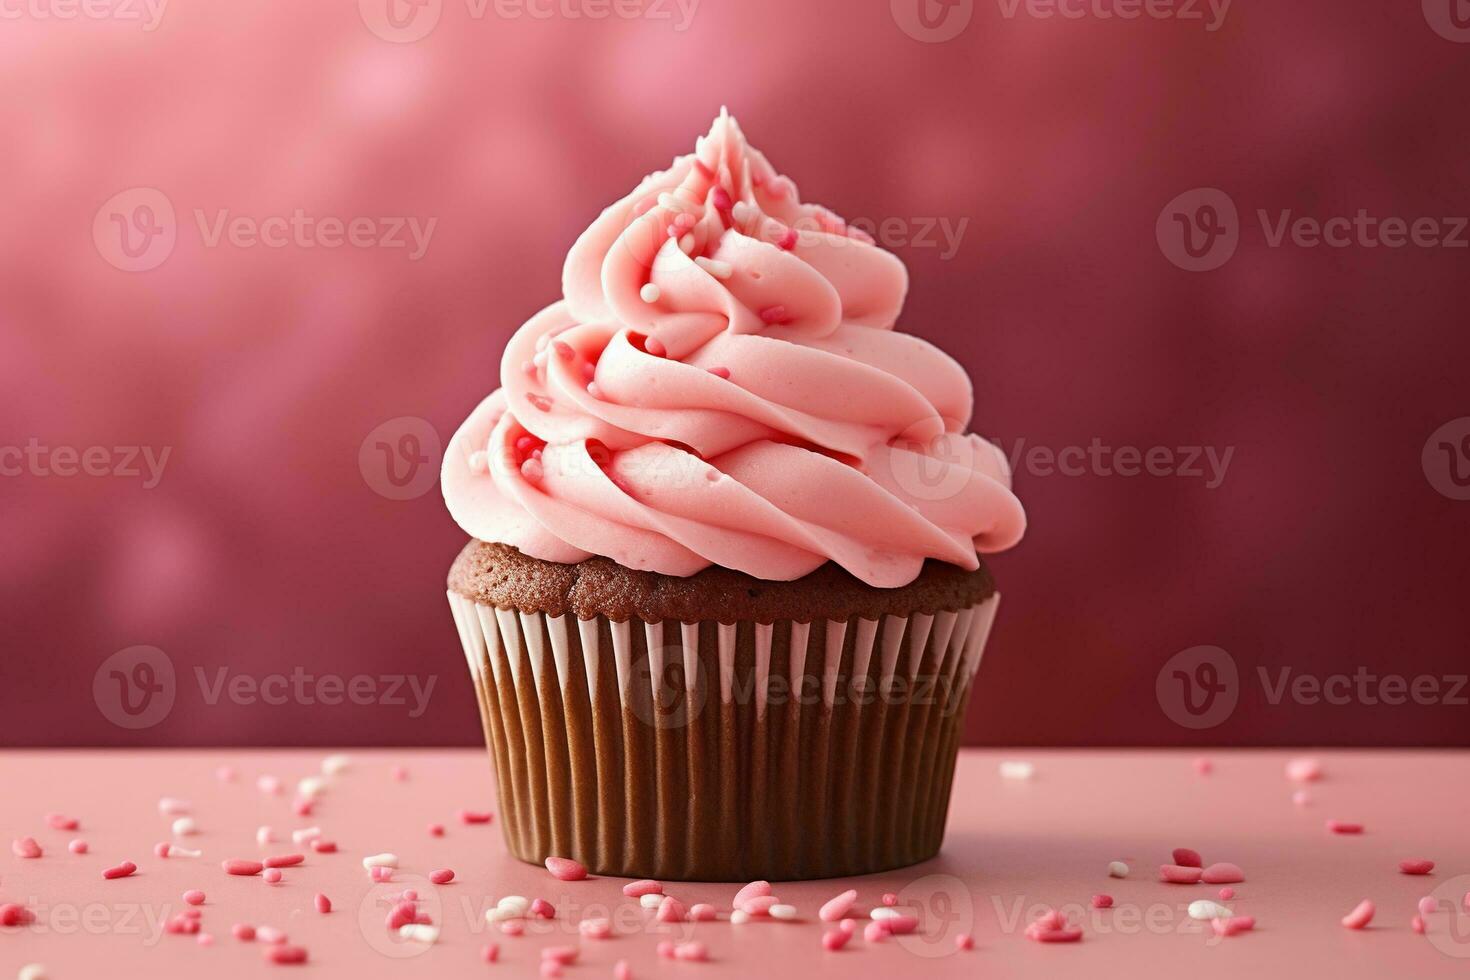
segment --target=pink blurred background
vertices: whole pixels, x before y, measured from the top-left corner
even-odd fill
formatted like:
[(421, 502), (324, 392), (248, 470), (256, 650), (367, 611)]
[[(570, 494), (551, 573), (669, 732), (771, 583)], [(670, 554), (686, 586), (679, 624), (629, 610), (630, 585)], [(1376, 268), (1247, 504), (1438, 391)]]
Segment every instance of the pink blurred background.
[[(869, 223), (909, 265), (913, 285), (901, 326), (944, 346), (976, 379), (975, 429), (1018, 454), (1017, 487), (1033, 522), (1025, 543), (992, 563), (1006, 596), (968, 722), (971, 741), (987, 744), (1470, 744), (1467, 667), (1470, 502), (1456, 466), (1470, 472), (1466, 231), (1457, 247), (1271, 244), (1280, 216), (1432, 219), (1441, 239), (1468, 213), (1470, 4), (1297, 0), (1121, 18), (1128, 4), (1068, 4), (1076, 19), (1005, 0), (662, 0), (642, 6), (596, 0), (374, 0), (134, 3), (67, 19), (63, 0), (31, 0), (0, 23), (0, 465), (0, 742), (12, 745), (477, 743), (479, 720), (441, 585), (463, 536), (445, 513), (429, 468), (401, 489), (386, 477), (376, 441), (428, 455), (496, 383), (501, 347), (526, 317), (557, 297), (563, 254), (600, 208), (692, 146), (723, 102), (807, 198)], [(219, 218), (293, 216), (365, 220), (374, 240), (400, 218), (434, 223), (425, 248), (340, 245), (288, 235), (282, 248), (211, 236)], [(177, 690), (168, 711), (132, 728), (107, 701), (104, 661), (139, 644), (162, 650)], [(295, 673), (374, 678), (375, 703), (331, 705), (208, 695), (218, 682)], [(1097, 445), (1169, 450), (1168, 475), (1058, 474), (1037, 454)], [(162, 475), (69, 476), (62, 447), (94, 454), (94, 468), (127, 470), (127, 447), (147, 447)], [(1335, 704), (1278, 685), (1337, 674), (1375, 677)], [(1377, 696), (1385, 674), (1435, 681), (1437, 695), (1394, 705)], [(1177, 235), (1214, 214), (1226, 233), (1196, 262)], [(1204, 715), (1181, 714), (1178, 670), (1217, 689)], [(1176, 470), (1202, 449), (1216, 454), (1196, 475)], [(129, 255), (113, 215), (145, 249)], [(382, 677), (412, 675), (396, 695)]]

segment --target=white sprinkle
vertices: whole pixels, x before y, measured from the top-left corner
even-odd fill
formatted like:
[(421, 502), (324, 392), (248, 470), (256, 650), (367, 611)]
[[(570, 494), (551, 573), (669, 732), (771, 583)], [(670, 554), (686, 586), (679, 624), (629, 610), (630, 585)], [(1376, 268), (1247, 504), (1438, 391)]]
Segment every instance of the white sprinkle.
[(521, 918), (522, 915), (497, 907), (486, 909), (484, 916), (487, 923), (492, 924), (507, 920)]
[(325, 787), (325, 778), (318, 776), (310, 776), (299, 780), (297, 787), (298, 795), (308, 800), (313, 800), (317, 798)]
[(656, 893), (641, 895), (639, 901), (642, 908), (649, 909), (657, 909), (663, 901), (664, 895)]
[(907, 913), (897, 907), (879, 906), (873, 909), (870, 914), (870, 918), (875, 921), (901, 917)]
[(439, 928), (433, 925), (412, 923), (404, 925), (399, 928), (400, 937), (408, 940), (431, 944), (437, 941), (439, 934)]
[(1108, 866), (1108, 872), (1109, 876), (1117, 878), (1126, 878), (1130, 871), (1129, 865), (1121, 861), (1111, 861)]
[(797, 916), (797, 910), (795, 906), (787, 904), (774, 904), (768, 910), (769, 916), (776, 919), (785, 920), (794, 920)]
[(292, 834), (293, 843), (300, 844), (306, 843), (314, 839), (321, 837), (322, 833), (320, 827), (311, 827), (294, 830)]
[(164, 797), (159, 800), (157, 807), (161, 816), (176, 816), (192, 812), (192, 805), (186, 801), (174, 798)]
[(652, 304), (658, 302), (661, 297), (661, 290), (655, 283), (646, 283), (640, 290), (640, 298), (646, 303)]
[(198, 832), (196, 821), (191, 816), (182, 816), (177, 818), (172, 822), (171, 829), (173, 834), (177, 836), (185, 836), (194, 834)]
[(501, 897), (497, 904), (499, 910), (509, 913), (512, 917), (525, 915), (531, 904), (528, 898), (516, 895)]
[(279, 778), (272, 775), (263, 775), (258, 777), (256, 785), (259, 791), (268, 795), (275, 795), (280, 792), (281, 786)]
[(350, 768), (351, 761), (349, 756), (345, 754), (333, 754), (323, 759), (321, 766), (323, 774), (330, 777), (339, 775)]
[(262, 825), (257, 829), (255, 837), (258, 845), (263, 846), (272, 842), (277, 839), (274, 831), (272, 827), (266, 825)]
[(1213, 901), (1203, 899), (1192, 902), (1188, 907), (1188, 914), (1190, 918), (1198, 920), (1207, 920), (1219, 918), (1227, 918), (1232, 914), (1230, 909)]
[(727, 262), (709, 259), (701, 256), (693, 261), (712, 276), (721, 280), (729, 279), (733, 274), (733, 266)]
[(47, 976), (44, 965), (33, 963), (21, 967), (18, 974), (18, 980), (47, 980)]
[(195, 858), (201, 857), (203, 852), (200, 850), (193, 850), (176, 845), (170, 845), (169, 853), (171, 857), (176, 856)]
[(999, 768), (1000, 774), (1004, 779), (1022, 781), (1033, 779), (1035, 771), (1034, 765), (1028, 761), (1001, 761)]
[(385, 852), (380, 854), (368, 856), (362, 859), (362, 863), (364, 868), (369, 870), (374, 867), (382, 867), (397, 868), (399, 864), (399, 858), (394, 854)]
[(729, 920), (732, 925), (742, 925), (747, 923), (750, 919), (750, 915), (744, 911), (737, 909), (732, 912)]

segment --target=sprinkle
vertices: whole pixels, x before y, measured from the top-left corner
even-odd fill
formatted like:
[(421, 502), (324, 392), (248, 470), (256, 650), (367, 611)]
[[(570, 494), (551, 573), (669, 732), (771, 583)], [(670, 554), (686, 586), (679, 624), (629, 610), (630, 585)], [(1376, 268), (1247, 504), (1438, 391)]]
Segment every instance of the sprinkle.
[(828, 922), (838, 921), (846, 917), (856, 900), (857, 896), (857, 890), (848, 890), (828, 900), (819, 910), (818, 916), (821, 921)]
[(12, 851), (18, 857), (25, 859), (34, 859), (42, 857), (43, 853), (41, 846), (33, 837), (25, 837), (12, 841)]
[(841, 929), (834, 929), (823, 934), (822, 941), (823, 948), (828, 951), (837, 951), (846, 946), (851, 937), (851, 933)]
[(838, 924), (838, 927), (851, 934), (856, 932), (857, 920), (849, 917), (841, 920)]
[(661, 882), (651, 879), (641, 879), (624, 885), (622, 889), (622, 894), (627, 897), (638, 898), (648, 894), (662, 894), (663, 886)]
[(662, 940), (656, 946), (656, 954), (662, 958), (672, 959), (674, 955), (674, 943), (669, 940)]
[(1423, 920), (1419, 915), (1415, 915), (1411, 920), (1411, 927), (1414, 933), (1423, 935), (1425, 932), (1425, 924)]
[(33, 963), (22, 966), (18, 974), (18, 980), (47, 980), (47, 976), (44, 965), (37, 963)]
[(643, 285), (640, 290), (639, 296), (645, 303), (652, 304), (657, 303), (661, 297), (661, 290), (659, 286), (651, 282)]
[(612, 933), (610, 921), (605, 918), (595, 918), (581, 921), (578, 926), (579, 931), (581, 935), (590, 939), (608, 939)]
[(1211, 900), (1198, 900), (1191, 903), (1188, 907), (1188, 914), (1190, 918), (1198, 920), (1206, 920), (1230, 916), (1230, 909)]
[(999, 771), (1002, 778), (1007, 780), (1024, 781), (1032, 779), (1036, 770), (1033, 764), (1027, 761), (1013, 761), (1002, 761), (999, 766)]
[(8, 926), (25, 925), (34, 921), (34, 914), (18, 903), (5, 903), (0, 905), (0, 926)]
[(784, 251), (792, 251), (798, 242), (798, 236), (796, 230), (788, 227), (781, 237), (776, 243), (777, 247)]
[(1203, 868), (1203, 862), (1198, 852), (1189, 848), (1177, 848), (1172, 851), (1173, 862), (1176, 866)]
[(441, 837), (445, 836), (445, 828), (443, 824), (435, 823), (428, 824), (427, 830), (430, 836), (437, 837)]
[(232, 935), (238, 940), (244, 942), (252, 942), (256, 937), (256, 929), (251, 925), (243, 923), (237, 923), (232, 926)]
[(310, 842), (313, 850), (319, 853), (335, 853), (338, 849), (336, 842), (326, 840), (314, 839)]
[(250, 876), (260, 874), (265, 866), (261, 862), (245, 859), (230, 859), (222, 862), (222, 869), (229, 875)]
[(278, 795), (281, 791), (281, 782), (278, 777), (271, 775), (262, 775), (257, 780), (257, 789), (261, 792), (267, 795)]
[(768, 913), (772, 918), (785, 921), (795, 920), (798, 914), (798, 910), (795, 906), (787, 904), (774, 904), (769, 908)]
[(385, 926), (390, 930), (397, 930), (405, 925), (415, 923), (418, 917), (418, 910), (416, 904), (413, 900), (399, 900), (390, 911), (385, 920)]
[(967, 933), (961, 933), (955, 936), (955, 945), (957, 950), (964, 951), (968, 951), (974, 949), (974, 941), (972, 936)]
[(1121, 861), (1111, 861), (1108, 866), (1108, 873), (1110, 877), (1121, 878), (1126, 878), (1130, 871), (1129, 865)]
[(447, 869), (432, 870), (429, 876), (431, 883), (438, 885), (446, 884), (453, 880), (455, 876), (455, 872), (451, 869)]
[(1234, 936), (1238, 933), (1253, 930), (1256, 920), (1251, 916), (1227, 916), (1211, 920), (1212, 929), (1215, 934), (1226, 937)]
[(307, 776), (299, 780), (297, 786), (297, 793), (299, 797), (314, 800), (325, 788), (325, 779), (320, 776)]
[(755, 897), (768, 896), (772, 893), (772, 888), (769, 882), (764, 880), (757, 880), (749, 883), (741, 888), (736, 894), (731, 904), (738, 909), (744, 901)]
[(782, 305), (774, 305), (760, 310), (759, 315), (762, 321), (767, 324), (778, 324), (787, 322), (788, 316), (786, 308)]
[(292, 831), (292, 839), (293, 843), (300, 844), (307, 843), (321, 836), (321, 828), (313, 827), (299, 829)]
[(278, 944), (284, 944), (287, 940), (287, 935), (282, 931), (276, 928), (269, 926), (261, 926), (256, 932), (256, 937), (260, 942), (273, 945)]
[(328, 896), (322, 893), (316, 893), (314, 897), (314, 903), (317, 913), (326, 914), (332, 912), (332, 903)]
[(203, 853), (201, 850), (185, 848), (178, 845), (169, 845), (169, 850), (170, 856), (177, 856), (189, 858), (199, 858)]
[(696, 941), (677, 944), (674, 949), (674, 958), (685, 961), (698, 962), (703, 962), (709, 959), (708, 949), (704, 943)]
[(500, 898), (497, 904), (497, 909), (512, 916), (523, 916), (530, 909), (531, 901), (523, 896), (511, 895)]
[(1219, 899), (1227, 901), (1232, 899), (1235, 897), (1236, 893), (1234, 889), (1228, 886), (1219, 889), (1218, 893)]
[(50, 828), (58, 830), (69, 831), (76, 831), (79, 827), (79, 819), (56, 813), (52, 813), (45, 816), (45, 821)]
[(626, 960), (619, 960), (614, 966), (613, 974), (615, 980), (632, 980), (633, 975), (630, 967)]
[(117, 865), (106, 869), (101, 873), (104, 879), (111, 880), (130, 876), (137, 870), (137, 866), (131, 861), (124, 861)]
[(370, 869), (370, 878), (375, 882), (387, 882), (392, 880), (394, 869), (386, 866), (378, 866)]
[(872, 921), (865, 926), (863, 935), (866, 942), (873, 943), (886, 941), (892, 934), (886, 923), (879, 921)]
[(665, 896), (659, 904), (655, 917), (656, 921), (668, 923), (675, 923), (685, 921), (687, 917), (687, 907), (677, 899), (672, 896)]
[(771, 907), (779, 903), (775, 896), (764, 895), (749, 898), (737, 905), (739, 909), (753, 916), (763, 916), (768, 914)]
[(541, 957), (543, 961), (554, 961), (565, 966), (573, 965), (577, 960), (580, 951), (575, 947), (569, 946), (554, 946), (541, 949)]
[(750, 919), (749, 914), (741, 910), (737, 909), (732, 912), (729, 920), (732, 925), (742, 925), (748, 923)]
[(272, 945), (263, 951), (263, 957), (269, 962), (279, 965), (299, 965), (307, 962), (308, 956), (307, 950), (303, 947), (298, 947), (283, 945)]
[(544, 863), (548, 871), (557, 879), (563, 881), (576, 881), (586, 879), (588, 872), (587, 868), (578, 861), (563, 857), (552, 856), (547, 858)]
[(560, 359), (570, 362), (576, 358), (576, 351), (565, 341), (558, 340), (553, 342), (552, 349)]
[(394, 765), (390, 771), (391, 778), (395, 781), (400, 782), (408, 781), (409, 775), (407, 768), (401, 765)]
[(1353, 823), (1336, 820), (1327, 820), (1326, 827), (1330, 832), (1338, 834), (1356, 835), (1364, 833), (1364, 828), (1362, 824), (1358, 823)]
[(80, 855), (88, 853), (88, 845), (86, 841), (82, 839), (74, 839), (68, 843), (68, 849), (71, 853)]
[(1301, 789), (1293, 792), (1292, 800), (1295, 805), (1302, 807), (1309, 805), (1312, 801), (1312, 797), (1308, 790)]
[(1201, 776), (1208, 775), (1213, 772), (1214, 766), (1212, 760), (1204, 757), (1200, 757), (1193, 760), (1193, 765), (1196, 772)]
[(1438, 911), (1439, 906), (1439, 902), (1437, 898), (1433, 896), (1425, 896), (1419, 900), (1417, 907), (1421, 916), (1427, 917)]
[(1105, 909), (1112, 908), (1114, 904), (1114, 900), (1112, 896), (1105, 894), (1097, 894), (1092, 896), (1091, 901), (1092, 908), (1097, 909)]
[(688, 917), (689, 921), (713, 921), (717, 919), (717, 911), (713, 905), (706, 903), (698, 903), (690, 907)]
[(659, 893), (649, 893), (639, 897), (640, 906), (645, 909), (656, 909), (662, 904), (663, 896)]
[(297, 797), (293, 803), (293, 812), (298, 816), (306, 817), (311, 816), (315, 805), (313, 800), (305, 797)]
[(881, 899), (882, 905), (891, 907), (896, 905), (898, 901), (898, 897), (895, 893), (890, 892), (882, 894)]
[(1401, 873), (1409, 875), (1426, 875), (1432, 872), (1435, 866), (1434, 861), (1419, 859), (1410, 859), (1399, 862), (1399, 869)]
[(196, 942), (201, 946), (212, 946), (215, 940), (213, 935), (208, 933), (200, 933), (197, 938)]
[(351, 764), (351, 758), (345, 754), (333, 754), (324, 758), (321, 764), (321, 771), (328, 776), (336, 776), (348, 770)]
[(512, 919), (502, 922), (500, 927), (503, 934), (514, 937), (521, 936), (524, 932), (524, 924), (519, 920)]
[(1201, 881), (1208, 884), (1230, 884), (1242, 882), (1246, 879), (1242, 870), (1237, 865), (1227, 862), (1217, 862), (1204, 869), (1201, 877)]
[(892, 934), (899, 935), (913, 933), (918, 927), (919, 921), (916, 915), (897, 914), (881, 920), (882, 925)]
[(269, 884), (277, 884), (282, 880), (283, 876), (282, 872), (277, 868), (272, 867), (264, 870), (263, 875), (263, 880)]
[(1175, 865), (1162, 865), (1159, 872), (1161, 881), (1178, 884), (1198, 884), (1202, 877), (1202, 869), (1195, 867), (1186, 867)]
[(302, 864), (305, 860), (303, 855), (298, 853), (288, 854), (268, 857), (264, 859), (263, 863), (266, 868), (281, 868), (290, 867)]
[(272, 827), (264, 825), (257, 828), (255, 837), (257, 844), (262, 846), (275, 841), (277, 837)]
[(728, 280), (733, 274), (733, 266), (728, 262), (706, 258), (701, 256), (694, 259), (696, 264), (714, 278), (721, 280)]
[(1301, 783), (1317, 781), (1323, 776), (1323, 770), (1320, 761), (1310, 757), (1303, 757), (1291, 760), (1287, 763), (1285, 770), (1287, 778), (1292, 781)]
[(481, 954), (481, 959), (487, 963), (493, 963), (498, 960), (499, 948), (496, 943), (491, 942), (482, 947)]
[(186, 814), (192, 812), (192, 806), (189, 802), (175, 798), (163, 797), (158, 801), (158, 811), (161, 816), (171, 817)]
[(192, 889), (183, 893), (182, 898), (185, 903), (191, 906), (195, 906), (202, 905), (206, 899), (205, 893), (202, 890)]
[(673, 223), (674, 227), (681, 231), (690, 231), (697, 223), (697, 219), (692, 213), (686, 212), (682, 212), (674, 216)]

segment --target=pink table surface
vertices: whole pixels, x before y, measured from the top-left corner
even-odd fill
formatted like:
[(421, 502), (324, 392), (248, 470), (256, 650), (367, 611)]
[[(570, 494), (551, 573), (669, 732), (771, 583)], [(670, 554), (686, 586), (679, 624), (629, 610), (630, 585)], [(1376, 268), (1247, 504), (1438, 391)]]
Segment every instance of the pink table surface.
[[(497, 826), (465, 826), (456, 816), (461, 808), (494, 808), (495, 794), (484, 753), (468, 750), (354, 750), (350, 770), (332, 779), (309, 820), (292, 814), (290, 786), (319, 770), (320, 751), (12, 751), (0, 756), (0, 902), (25, 902), (38, 917), (32, 925), (0, 929), (0, 979), (35, 961), (55, 980), (125, 977), (260, 977), (283, 970), (318, 976), (395, 977), (535, 976), (542, 946), (579, 943), (575, 921), (609, 912), (625, 934), (606, 941), (581, 941), (582, 958), (565, 976), (608, 977), (623, 958), (637, 977), (801, 976), (1086, 977), (1177, 975), (1195, 978), (1256, 976), (1429, 977), (1470, 975), (1470, 791), (1470, 752), (1322, 752), (1326, 778), (1310, 787), (1311, 803), (1294, 805), (1283, 764), (1299, 752), (1216, 752), (1213, 774), (1196, 774), (1191, 754), (1167, 751), (965, 751), (960, 761), (946, 844), (939, 858), (913, 868), (845, 881), (778, 884), (775, 892), (802, 912), (798, 922), (662, 926), (620, 894), (621, 878), (564, 883), (507, 855)], [(1191, 900), (1216, 897), (1216, 887), (1160, 884), (1156, 869), (1180, 845), (1241, 866), (1247, 875), (1230, 907), (1258, 921), (1255, 931), (1223, 940), (1185, 913)], [(893, 891), (925, 919), (920, 934), (877, 945), (857, 938), (841, 953), (822, 950), (816, 910), (824, 900), (850, 885), (865, 910)], [(318, 824), (342, 848), (337, 854), (312, 854), (277, 885), (222, 873), (221, 859), (292, 851), (291, 829)], [(433, 946), (401, 942), (387, 935), (382, 892), (416, 886), (443, 932)], [(507, 893), (546, 898), (557, 907), (558, 920), (534, 924), (519, 939), (496, 934), (480, 913)], [(229, 934), (235, 921), (276, 926), (311, 952), (304, 967), (273, 966)], [(162, 795), (191, 800), (200, 832), (180, 842), (205, 852), (201, 858), (155, 858), (152, 846), (170, 835), (157, 803)], [(1077, 945), (1041, 945), (1023, 938), (1024, 925), (1044, 906), (1071, 904), (1087, 935)], [(206, 891), (202, 927), (217, 939), (211, 947), (161, 929), (191, 887)], [(654, 948), (665, 937), (700, 939), (712, 954), (707, 963), (661, 961)], [(729, 910), (733, 885), (670, 883), (669, 893)], [(371, 885), (360, 858), (384, 850), (399, 854), (402, 868), (392, 885)], [(1337, 920), (1366, 896), (1380, 909), (1371, 929), (1350, 933)], [(1409, 928), (1419, 899), (1430, 892), (1446, 898), (1421, 936)], [(1031, 781), (1002, 780), (997, 763), (1018, 757), (1036, 764)], [(11, 854), (8, 840), (28, 835), (40, 840), (46, 855), (29, 861)], [(1435, 874), (1416, 878), (1398, 872), (1398, 861), (1411, 856), (1436, 860)], [(1323, 828), (1328, 817), (1363, 822), (1363, 836), (1332, 835)], [(104, 882), (100, 870), (127, 858), (140, 865), (132, 878)], [(54, 811), (81, 819), (77, 833), (48, 829), (44, 817)], [(282, 796), (264, 795), (255, 784), (260, 774), (278, 775), (288, 788)], [(455, 869), (457, 881), (434, 889), (422, 877), (440, 866)], [(254, 835), (260, 824), (273, 826), (288, 842), (259, 848)], [(1133, 865), (1128, 879), (1108, 879), (1106, 865), (1117, 858)], [(1114, 895), (1114, 910), (1084, 910), (1091, 895)], [(493, 938), (501, 949), (497, 965), (482, 963), (480, 948)], [(331, 896), (336, 910), (324, 916), (312, 909), (317, 891)], [(956, 952), (953, 936), (972, 932), (975, 949)], [(90, 842), (88, 855), (67, 853), (73, 836)], [(232, 783), (216, 778), (221, 764), (239, 771)], [(426, 832), (433, 821), (447, 826), (442, 839)]]

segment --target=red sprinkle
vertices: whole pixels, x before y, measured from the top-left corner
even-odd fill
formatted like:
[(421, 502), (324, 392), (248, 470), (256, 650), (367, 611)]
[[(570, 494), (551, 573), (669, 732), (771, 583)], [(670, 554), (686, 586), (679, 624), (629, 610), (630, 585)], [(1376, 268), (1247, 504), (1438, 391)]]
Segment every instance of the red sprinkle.
[(232, 933), (235, 938), (243, 942), (249, 942), (254, 941), (256, 934), (255, 926), (243, 923), (237, 923), (232, 926)]
[(200, 890), (194, 889), (183, 892), (182, 899), (187, 905), (196, 906), (203, 904), (206, 899), (205, 893)]
[(433, 823), (428, 826), (428, 832), (430, 836), (437, 837), (441, 837), (445, 836), (445, 828), (443, 824)]
[(468, 825), (486, 824), (490, 823), (493, 818), (493, 813), (485, 811), (460, 810), (459, 816), (462, 822)]
[(130, 876), (137, 870), (137, 866), (131, 861), (124, 861), (119, 864), (104, 870), (102, 874), (105, 879), (111, 880)]
[(847, 944), (851, 937), (851, 933), (845, 930), (839, 929), (835, 929), (824, 933), (822, 940), (823, 948), (829, 951), (836, 951), (841, 949)]
[(263, 863), (266, 868), (282, 868), (295, 866), (304, 862), (304, 856), (300, 854), (288, 854), (283, 855), (267, 857)]
[(1092, 895), (1091, 904), (1094, 909), (1105, 909), (1113, 907), (1114, 903), (1114, 899), (1110, 896), (1105, 894)]
[(431, 872), (429, 876), (431, 883), (438, 885), (446, 884), (453, 880), (455, 876), (455, 872), (450, 869), (438, 869)]
[(588, 873), (586, 867), (579, 862), (568, 858), (553, 856), (545, 859), (545, 866), (552, 875), (561, 881), (574, 881), (586, 879)]
[(553, 961), (568, 966), (573, 965), (577, 960), (579, 953), (578, 947), (568, 946), (558, 946), (554, 947), (546, 947), (541, 950), (541, 957), (543, 961)]
[(499, 946), (494, 943), (489, 943), (481, 949), (481, 957), (484, 962), (489, 963), (493, 963), (498, 960)]
[(34, 920), (34, 915), (26, 908), (16, 903), (0, 904), (0, 926), (9, 926), (26, 925)]
[(335, 853), (338, 849), (335, 842), (316, 839), (311, 842), (311, 846), (313, 850), (319, 853)]
[(892, 934), (883, 920), (872, 920), (865, 926), (863, 934), (866, 942), (873, 943), (886, 941)]
[(555, 918), (555, 909), (549, 902), (542, 898), (535, 898), (529, 907), (529, 911), (533, 917), (540, 918), (551, 919)]
[(1435, 866), (1433, 861), (1418, 859), (1410, 859), (1399, 862), (1399, 869), (1402, 873), (1410, 875), (1426, 875), (1432, 872)]
[(1328, 820), (1325, 825), (1330, 832), (1338, 834), (1349, 834), (1353, 835), (1360, 834), (1364, 832), (1363, 824), (1346, 822), (1335, 820)]
[(957, 950), (966, 951), (974, 949), (974, 941), (972, 936), (967, 933), (960, 933), (955, 938), (955, 945)]
[(53, 813), (47, 815), (46, 820), (47, 825), (53, 829), (68, 831), (73, 831), (79, 829), (79, 823), (78, 819), (60, 814)]
[(261, 862), (245, 859), (230, 859), (222, 862), (222, 869), (229, 875), (250, 876), (261, 874), (264, 866)]
[(1425, 934), (1425, 924), (1421, 916), (1415, 915), (1411, 920), (1411, 929), (1417, 934)]
[(168, 842), (158, 842), (154, 847), (153, 852), (156, 857), (163, 858), (168, 858), (170, 854), (171, 846)]
[(1195, 850), (1188, 848), (1175, 848), (1172, 853), (1173, 862), (1176, 866), (1202, 868), (1203, 864), (1201, 855)]
[(284, 945), (273, 945), (263, 949), (263, 956), (269, 962), (280, 965), (299, 965), (307, 962), (308, 957), (307, 950), (303, 947)]

